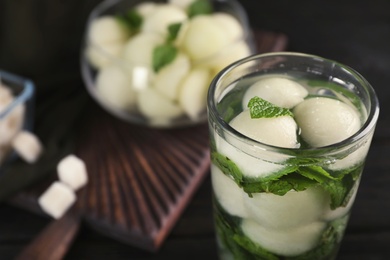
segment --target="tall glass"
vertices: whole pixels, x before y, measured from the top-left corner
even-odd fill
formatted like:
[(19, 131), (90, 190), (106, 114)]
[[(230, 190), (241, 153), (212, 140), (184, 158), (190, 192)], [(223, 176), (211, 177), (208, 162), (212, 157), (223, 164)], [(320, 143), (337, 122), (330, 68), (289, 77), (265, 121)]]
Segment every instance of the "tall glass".
[[(220, 259), (331, 259), (335, 258), (347, 224), (379, 113), (379, 105), (375, 92), (368, 82), (356, 71), (338, 62), (311, 55), (296, 53), (270, 53), (248, 57), (232, 64), (219, 73), (210, 86), (208, 97), (208, 109), (212, 163), (211, 172), (213, 191), (215, 226)], [(281, 113), (277, 115), (272, 114), (265, 118), (245, 118), (248, 109), (256, 109), (248, 105), (248, 93), (270, 102), (266, 103)], [(268, 85), (259, 82), (274, 77), (277, 86), (253, 87), (253, 85)], [(291, 89), (288, 84), (298, 84), (304, 91)]]

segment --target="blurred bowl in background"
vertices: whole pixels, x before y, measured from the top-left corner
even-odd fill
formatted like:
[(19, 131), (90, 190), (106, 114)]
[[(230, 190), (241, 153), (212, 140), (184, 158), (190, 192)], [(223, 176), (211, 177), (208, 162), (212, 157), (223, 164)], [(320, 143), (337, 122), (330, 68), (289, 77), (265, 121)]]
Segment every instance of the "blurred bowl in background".
[(93, 9), (87, 22), (82, 49), (81, 68), (83, 79), (90, 94), (103, 108), (120, 119), (133, 123), (152, 127), (169, 128), (193, 125), (206, 122), (206, 98), (209, 85), (213, 77), (223, 68), (232, 62), (255, 53), (255, 48), (246, 13), (237, 0), (171, 0), (167, 1), (106, 0)]
[(11, 159), (15, 157), (11, 147), (11, 142), (17, 133), (22, 130), (26, 130), (31, 131), (33, 123), (33, 111), (34, 107), (33, 100), (35, 87), (32, 81), (10, 73), (5, 71), (0, 70), (0, 174), (1, 172), (1, 166), (11, 161)]

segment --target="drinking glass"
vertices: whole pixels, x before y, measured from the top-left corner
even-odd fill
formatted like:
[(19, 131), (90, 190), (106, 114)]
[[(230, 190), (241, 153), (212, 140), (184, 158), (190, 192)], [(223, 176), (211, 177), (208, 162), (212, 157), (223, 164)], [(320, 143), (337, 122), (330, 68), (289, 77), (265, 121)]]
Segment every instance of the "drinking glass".
[[(238, 61), (225, 68), (216, 76), (211, 84), (208, 95), (208, 115), (210, 134), (211, 158), (211, 172), (215, 226), (220, 259), (335, 259), (345, 230), (364, 167), (365, 160), (375, 128), (379, 113), (378, 99), (371, 85), (355, 70), (338, 62), (312, 55), (298, 53), (282, 52), (254, 55)], [(266, 136), (266, 141), (260, 141), (244, 131), (253, 126), (250, 120), (262, 120), (260, 119), (238, 120), (240, 114), (249, 109), (243, 100), (247, 99), (247, 93), (254, 84), (267, 78), (285, 79), (297, 83), (306, 90), (306, 94), (298, 104), (290, 106), (287, 110), (293, 113), (288, 122), (296, 127), (296, 144), (289, 146), (279, 145), (277, 141), (286, 139), (282, 135), (285, 124), (260, 124), (249, 131), (255, 135)], [(330, 105), (319, 113), (319, 118), (330, 122), (316, 122), (317, 118), (309, 118), (306, 108), (299, 111), (298, 106), (309, 100), (323, 100), (347, 106), (349, 110), (356, 112), (359, 124), (355, 132), (345, 138), (330, 143), (322, 142), (321, 135), (315, 133), (325, 130), (337, 136), (347, 131), (341, 127), (344, 123), (343, 119), (333, 123), (335, 107)], [(275, 88), (270, 86), (271, 92), (279, 89), (278, 94), (266, 92), (273, 98), (291, 101), (294, 97), (288, 97), (289, 90), (283, 86)], [(307, 134), (307, 123), (310, 119), (313, 133)], [(276, 123), (276, 116), (265, 119)]]

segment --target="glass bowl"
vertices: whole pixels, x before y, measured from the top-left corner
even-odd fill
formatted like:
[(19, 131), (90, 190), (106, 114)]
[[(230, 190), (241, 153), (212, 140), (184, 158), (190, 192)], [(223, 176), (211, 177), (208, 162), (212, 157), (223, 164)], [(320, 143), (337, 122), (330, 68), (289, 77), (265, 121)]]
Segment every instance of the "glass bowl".
[[(237, 0), (207, 0), (213, 11), (209, 14), (192, 16), (190, 3), (195, 1), (169, 1), (111, 0), (106, 0), (94, 8), (90, 14), (86, 26), (82, 48), (81, 63), (82, 76), (89, 94), (106, 110), (113, 115), (128, 122), (151, 127), (170, 128), (188, 126), (206, 122), (206, 99), (208, 87), (212, 79), (220, 70), (234, 61), (255, 53), (254, 41), (250, 29), (246, 13)], [(167, 55), (172, 54), (172, 48), (176, 51), (173, 61), (166, 61)], [(142, 16), (138, 28), (133, 21)], [(186, 4), (187, 6), (180, 6), (176, 4)], [(170, 32), (167, 27), (174, 28)]]
[(2, 70), (0, 70), (0, 174), (2, 166), (11, 161), (11, 159), (15, 157), (12, 152), (11, 145), (12, 138), (19, 130), (27, 130), (31, 131), (33, 122), (33, 109), (34, 107), (33, 102), (34, 92), (35, 88), (33, 82), (29, 80)]

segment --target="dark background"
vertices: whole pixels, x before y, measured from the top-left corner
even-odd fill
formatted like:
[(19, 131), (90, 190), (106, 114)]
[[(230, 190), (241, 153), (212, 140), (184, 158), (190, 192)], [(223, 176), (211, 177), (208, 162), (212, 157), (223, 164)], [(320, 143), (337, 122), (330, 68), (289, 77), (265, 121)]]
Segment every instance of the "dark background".
[[(340, 253), (339, 259), (390, 259), (390, 177), (388, 172), (390, 168), (389, 152), (390, 128), (389, 108), (390, 104), (390, 0), (354, 1), (293, 1), (289, 0), (279, 1), (241, 0), (242, 5), (247, 10), (252, 28), (284, 33), (288, 36), (289, 42), (287, 50), (314, 54), (339, 61), (356, 69), (372, 84), (378, 94), (381, 105), (381, 113), (359, 193), (354, 206), (352, 215)], [(32, 79), (37, 86), (36, 105), (36, 121), (35, 130), (44, 143), (56, 140), (58, 149), (71, 149), (72, 135), (77, 129), (77, 114), (82, 113), (86, 104), (92, 102), (86, 92), (80, 75), (79, 56), (84, 25), (89, 11), (99, 0), (0, 0), (0, 68)], [(196, 257), (206, 259), (215, 259), (216, 253), (212, 223), (210, 181), (206, 179), (170, 235), (158, 254), (150, 254), (107, 238), (83, 226), (65, 259), (191, 259)], [(49, 220), (2, 203), (0, 207), (0, 259), (12, 259), (48, 224)], [(0, 183), (0, 190), (7, 190), (4, 183)]]

